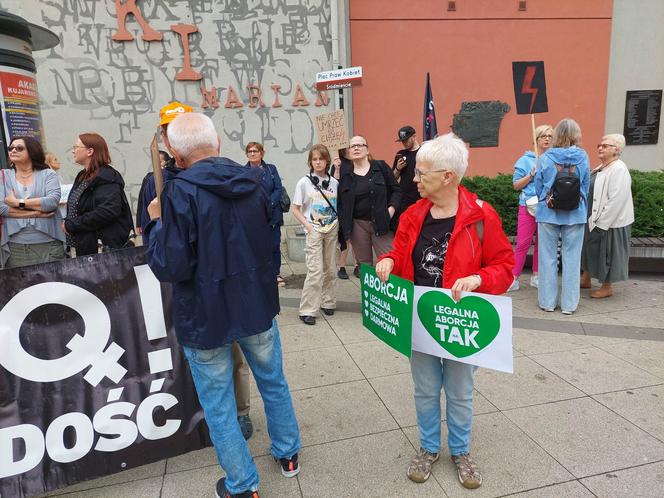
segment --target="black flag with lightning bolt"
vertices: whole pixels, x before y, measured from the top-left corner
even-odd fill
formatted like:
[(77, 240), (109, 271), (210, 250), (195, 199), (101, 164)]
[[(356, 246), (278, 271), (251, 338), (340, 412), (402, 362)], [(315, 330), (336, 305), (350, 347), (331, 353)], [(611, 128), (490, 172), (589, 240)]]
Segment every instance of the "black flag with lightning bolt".
[(435, 138), (438, 134), (435, 114), (435, 110), (431, 88), (430, 83), (430, 77), (427, 71), (426, 79), (425, 94), (424, 101), (423, 140), (429, 140)]

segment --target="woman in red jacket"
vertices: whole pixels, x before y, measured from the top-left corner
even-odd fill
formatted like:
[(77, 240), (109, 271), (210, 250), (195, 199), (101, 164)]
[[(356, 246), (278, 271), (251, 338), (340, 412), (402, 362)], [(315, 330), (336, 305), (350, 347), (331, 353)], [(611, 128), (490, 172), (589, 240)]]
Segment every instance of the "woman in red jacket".
[[(468, 151), (463, 141), (451, 133), (424, 143), (417, 153), (415, 175), (421, 199), (402, 214), (391, 252), (381, 256), (376, 268), (379, 278), (385, 282), (391, 273), (412, 281), (417, 285), (451, 289), (453, 298), (459, 300), (462, 292), (476, 291), (481, 293), (500, 294), (506, 292), (513, 280), (511, 271), (514, 264), (512, 248), (503, 231), (501, 220), (493, 208), (459, 185), (468, 164)], [(481, 486), (482, 478), (475, 462), (470, 457), (469, 450), (472, 422), (472, 404), (475, 366), (418, 352), (412, 351), (411, 366), (421, 447), (408, 467), (407, 476), (415, 482), (424, 482), (430, 475), (432, 466), (439, 458), (441, 434), (440, 392), (444, 388), (446, 397), (446, 419), (448, 430), (448, 447), (462, 486), (472, 489)]]

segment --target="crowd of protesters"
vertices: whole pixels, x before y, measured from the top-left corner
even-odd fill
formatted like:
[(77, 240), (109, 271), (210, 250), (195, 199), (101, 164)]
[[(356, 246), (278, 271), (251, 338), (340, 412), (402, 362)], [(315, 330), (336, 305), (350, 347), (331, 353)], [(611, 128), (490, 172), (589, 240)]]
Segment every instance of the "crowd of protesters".
[[(142, 234), (149, 266), (160, 281), (173, 283), (175, 332), (189, 364), (221, 467), (227, 475), (216, 483), (217, 496), (256, 496), (260, 478), (246, 442), (254, 430), (249, 414), (249, 368), (262, 395), (273, 456), (287, 478), (298, 474), (299, 429), (283, 369), (279, 328), (275, 318), (279, 311), (281, 226), (291, 203), (276, 166), (266, 161), (263, 143), (247, 142), (245, 165), (221, 156), (221, 142), (211, 119), (176, 101), (162, 107), (159, 118), (161, 179), (150, 172), (142, 181), (134, 223), (121, 174), (114, 168), (105, 139), (94, 132), (75, 136), (71, 159), (82, 168), (71, 186), (64, 185), (58, 173), (60, 162), (31, 137), (14, 137), (8, 148), (11, 168), (2, 170), (0, 268), (13, 268), (130, 247), (135, 233)], [(513, 185), (519, 198), (516, 248), (512, 249), (495, 208), (461, 185), (470, 158), (467, 145), (451, 133), (420, 143), (412, 126), (403, 126), (396, 134), (401, 146), (391, 165), (371, 155), (369, 143), (362, 134), (351, 137), (348, 147), (333, 154), (322, 144), (312, 146), (292, 195), (292, 214), (304, 229), (306, 272), (299, 310), (301, 322), (315, 327), (319, 311), (328, 316), (336, 313), (337, 279), (347, 279), (348, 248), (352, 248), (355, 276), (360, 277), (360, 264), (374, 265), (382, 282), (394, 274), (423, 286), (449, 289), (456, 301), (464, 291), (497, 294), (518, 290), (528, 250), (534, 245), (531, 286), (538, 288), (538, 306), (549, 313), (559, 307), (566, 316), (577, 311), (581, 288), (590, 288), (594, 277), (601, 286), (590, 294), (594, 299), (612, 296), (612, 283), (627, 279), (630, 231), (634, 219), (629, 171), (620, 156), (626, 144), (623, 135), (605, 135), (598, 146), (599, 166), (591, 169), (588, 156), (581, 146), (581, 128), (569, 117), (555, 126), (543, 125), (534, 130), (532, 147), (514, 165)], [(426, 481), (440, 456), (441, 436), (440, 394), (445, 391), (448, 451), (462, 486), (472, 489), (482, 485), (482, 475), (470, 452), (475, 366), (414, 351), (410, 360), (420, 444), (405, 473), (417, 484)], [(163, 184), (163, 194), (158, 197), (157, 184)]]

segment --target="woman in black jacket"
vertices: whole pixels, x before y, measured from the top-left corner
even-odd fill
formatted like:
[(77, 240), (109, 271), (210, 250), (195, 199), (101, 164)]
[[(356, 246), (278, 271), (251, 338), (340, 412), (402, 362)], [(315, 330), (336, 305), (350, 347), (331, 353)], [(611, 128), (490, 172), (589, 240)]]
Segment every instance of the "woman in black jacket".
[(75, 248), (77, 256), (98, 253), (98, 240), (100, 239), (104, 250), (124, 248), (130, 245), (129, 236), (133, 226), (129, 205), (124, 192), (124, 182), (120, 173), (110, 166), (111, 160), (107, 144), (101, 136), (95, 133), (82, 133), (72, 148), (74, 161), (85, 168), (76, 177), (67, 202), (67, 216), (63, 224), (67, 235), (68, 245)]
[(367, 140), (361, 136), (351, 137), (349, 148), (352, 164), (342, 165), (338, 195), (339, 215), (342, 241), (351, 240), (357, 263), (373, 264), (373, 251), (378, 256), (390, 251), (392, 247), (393, 234), (389, 232), (390, 220), (399, 206), (401, 195), (401, 189), (388, 165), (383, 160), (370, 160)]

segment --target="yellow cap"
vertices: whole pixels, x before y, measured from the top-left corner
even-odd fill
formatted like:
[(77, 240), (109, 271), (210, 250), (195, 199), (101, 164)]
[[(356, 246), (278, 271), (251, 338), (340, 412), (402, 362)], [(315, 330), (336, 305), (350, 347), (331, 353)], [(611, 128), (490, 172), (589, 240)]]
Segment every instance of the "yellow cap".
[(169, 123), (179, 115), (184, 113), (193, 112), (193, 108), (189, 106), (176, 101), (174, 101), (162, 107), (160, 111), (160, 120), (159, 125), (162, 126)]

